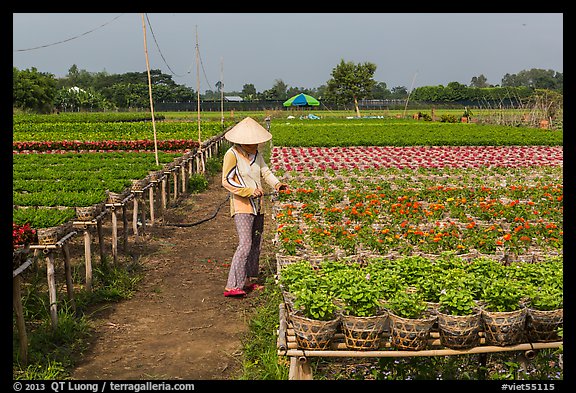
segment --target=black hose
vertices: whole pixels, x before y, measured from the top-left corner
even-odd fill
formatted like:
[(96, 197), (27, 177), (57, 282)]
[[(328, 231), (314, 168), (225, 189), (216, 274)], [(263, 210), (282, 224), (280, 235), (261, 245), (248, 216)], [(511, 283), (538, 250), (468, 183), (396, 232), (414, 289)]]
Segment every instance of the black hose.
[[(166, 226), (185, 227), (190, 227), (195, 226), (208, 221), (215, 218), (222, 207), (228, 200), (229, 200), (230, 196), (229, 194), (224, 201), (220, 203), (220, 204), (212, 215), (209, 217), (193, 223), (167, 223), (163, 224)], [(274, 193), (266, 193), (262, 195), (265, 196), (270, 196), (276, 194)]]
[(215, 218), (219, 211), (222, 207), (228, 200), (229, 198), (229, 194), (224, 201), (220, 203), (220, 204), (215, 211), (213, 215), (209, 217), (193, 223), (165, 223), (164, 225), (168, 226), (183, 227), (190, 227), (195, 226), (208, 221)]

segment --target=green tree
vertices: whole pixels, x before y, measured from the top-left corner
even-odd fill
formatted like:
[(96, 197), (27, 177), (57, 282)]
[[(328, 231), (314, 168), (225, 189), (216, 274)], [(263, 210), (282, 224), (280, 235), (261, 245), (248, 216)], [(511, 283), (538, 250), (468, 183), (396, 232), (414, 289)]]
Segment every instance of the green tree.
[(253, 100), (257, 97), (257, 92), (255, 86), (252, 84), (244, 84), (242, 89), (241, 96), (242, 96), (244, 100)]
[(13, 107), (25, 110), (30, 110), (42, 113), (49, 113), (53, 107), (53, 101), (57, 93), (56, 80), (53, 74), (39, 72), (35, 67), (24, 70), (19, 70), (13, 66)]
[(372, 98), (377, 99), (389, 99), (391, 95), (390, 89), (389, 91), (385, 82), (378, 82), (376, 83), (375, 83), (372, 89)]
[(353, 102), (358, 117), (360, 117), (360, 113), (358, 104), (358, 100), (362, 99), (371, 98), (372, 91), (376, 82), (373, 77), (377, 67), (375, 64), (368, 62), (354, 64), (354, 62), (346, 62), (342, 59), (340, 63), (333, 69), (331, 74), (332, 78), (327, 83), (326, 97), (329, 101), (333, 101), (337, 103), (345, 103)]
[(409, 93), (407, 87), (403, 86), (398, 86), (391, 89), (391, 99), (405, 99), (408, 97)]
[(59, 90), (54, 100), (55, 106), (65, 111), (97, 110), (107, 110), (114, 109), (114, 105), (91, 87), (84, 89), (83, 89), (76, 86), (68, 88), (64, 87)]
[(538, 69), (532, 68), (534, 69), (520, 71), (518, 74), (505, 74), (501, 83), (502, 87), (521, 87), (519, 86), (529, 87), (533, 89), (543, 89), (552, 90), (560, 92), (563, 92), (563, 74), (550, 70)]
[(487, 82), (487, 78), (482, 74), (477, 77), (476, 76), (472, 78), (470, 83), (470, 87), (475, 87), (479, 88), (490, 87), (490, 86)]

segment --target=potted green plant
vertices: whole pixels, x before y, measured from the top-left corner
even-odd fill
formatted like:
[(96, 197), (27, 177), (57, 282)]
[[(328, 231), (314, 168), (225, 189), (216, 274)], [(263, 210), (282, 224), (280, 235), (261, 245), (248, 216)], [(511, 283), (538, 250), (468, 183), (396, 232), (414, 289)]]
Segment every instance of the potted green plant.
[(441, 344), (452, 349), (462, 349), (474, 347), (480, 344), (480, 338), (479, 333), (482, 328), (481, 310), (478, 306), (472, 291), (460, 286), (455, 286), (441, 291), (437, 316)]
[(349, 276), (347, 285), (339, 287), (339, 290), (336, 295), (343, 304), (341, 317), (346, 346), (353, 349), (377, 349), (381, 341), (381, 335), (385, 328), (389, 312), (382, 310), (380, 302), (381, 295), (371, 278), (370, 274), (361, 272)]
[(556, 341), (560, 339), (558, 333), (559, 329), (563, 328), (563, 286), (553, 282), (549, 282), (539, 286), (531, 286), (529, 290), (529, 299), (527, 311), (527, 317), (526, 328), (529, 341), (542, 342)]
[(333, 301), (333, 295), (324, 289), (315, 287), (303, 286), (295, 291), (294, 308), (289, 314), (294, 330), (297, 342), (299, 347), (305, 349), (325, 349), (329, 348), (340, 322), (340, 319), (336, 312), (337, 308)]
[(430, 331), (437, 319), (437, 317), (426, 312), (428, 307), (420, 292), (408, 289), (396, 292), (391, 298), (386, 301), (386, 307), (389, 312), (390, 323), (391, 345), (399, 349), (418, 350), (425, 349), (428, 344), (428, 340), (430, 336)]
[(519, 282), (516, 280), (505, 277), (499, 277), (483, 288), (482, 293), (483, 306), (482, 315), (487, 344), (503, 346), (516, 344), (522, 341), (525, 332), (524, 329), (526, 318), (527, 310), (522, 301), (525, 296), (523, 289)]

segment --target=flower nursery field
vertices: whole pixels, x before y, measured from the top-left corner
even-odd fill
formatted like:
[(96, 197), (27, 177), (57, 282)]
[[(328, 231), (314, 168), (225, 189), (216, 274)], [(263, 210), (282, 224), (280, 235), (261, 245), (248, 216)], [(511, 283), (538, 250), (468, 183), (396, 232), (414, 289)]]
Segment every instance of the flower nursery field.
[[(454, 252), (459, 254), (480, 253), (501, 258), (505, 255), (512, 257), (535, 258), (543, 254), (560, 255), (563, 249), (563, 159), (562, 134), (533, 129), (521, 130), (525, 144), (518, 144), (518, 130), (469, 124), (464, 134), (460, 124), (429, 124), (392, 119), (389, 123), (378, 119), (376, 123), (371, 119), (363, 122), (359, 120), (321, 123), (309, 122), (285, 123), (273, 129), (275, 145), (271, 152), (270, 167), (290, 185), (290, 191), (279, 195), (275, 208), (279, 252), (289, 255), (302, 255), (405, 254)], [(427, 145), (423, 139), (411, 146), (405, 145), (402, 136), (410, 131), (418, 135), (434, 134), (435, 142), (448, 141), (448, 145), (435, 144)], [(350, 143), (346, 146), (330, 146), (330, 129), (334, 135), (342, 133)], [(394, 135), (398, 143), (383, 146), (380, 141)], [(279, 141), (290, 141), (289, 146), (282, 146)], [(335, 145), (344, 139), (334, 136)]]
[[(353, 350), (422, 350), (440, 347), (426, 340), (416, 343), (414, 330), (401, 330), (406, 320), (428, 323), (427, 331), (431, 334), (433, 321), (437, 318), (440, 342), (446, 348), (470, 348), (483, 345), (505, 346), (525, 342), (545, 342), (561, 340), (557, 321), (545, 337), (537, 336), (531, 324), (523, 322), (542, 310), (561, 316), (563, 304), (563, 158), (562, 133), (537, 129), (469, 124), (433, 124), (403, 119), (299, 121), (293, 119), (272, 127), (274, 145), (270, 155), (270, 167), (290, 188), (276, 196), (274, 207), (277, 273), (286, 311), (286, 323), (293, 327), (293, 333), (286, 333), (287, 348), (298, 350), (330, 350), (330, 356), (352, 356)], [(476, 327), (463, 343), (451, 344), (440, 321), (440, 315), (449, 319), (455, 316), (475, 321)], [(492, 336), (493, 327), (490, 322), (491, 312), (519, 315), (516, 325), (507, 325), (508, 338)], [(390, 325), (389, 333), (374, 333), (378, 323), (384, 326), (387, 317)], [(311, 334), (321, 326), (326, 326), (325, 336)], [(480, 329), (486, 337), (482, 345), (479, 338)]]
[[(504, 308), (527, 295), (533, 303), (555, 308), (562, 304), (563, 234), (563, 130), (420, 121), (410, 118), (385, 117), (360, 119), (326, 117), (319, 120), (286, 119), (284, 114), (275, 113), (272, 119), (272, 141), (262, 149), (273, 172), (290, 188), (273, 196), (271, 231), (281, 285), (301, 288), (298, 306), (312, 305), (317, 313), (335, 309), (332, 299), (321, 298), (320, 291), (332, 286), (351, 289), (342, 296), (372, 301), (381, 300), (371, 284), (375, 283), (390, 294), (416, 288), (429, 301), (438, 302), (442, 284), (474, 282), (475, 294)], [(76, 207), (100, 204), (106, 200), (108, 191), (121, 192), (198, 147), (198, 133), (194, 115), (157, 116), (159, 164), (154, 161), (151, 118), (138, 114), (69, 114), (38, 116), (15, 116), (13, 134), (13, 202), (14, 248), (33, 241), (29, 230), (60, 225), (75, 218)], [(215, 115), (213, 121), (203, 120), (201, 138), (205, 142), (236, 122), (230, 118), (222, 125)], [(293, 262), (305, 262), (314, 267), (314, 274), (300, 268)], [(551, 290), (541, 297), (535, 295), (542, 286)], [(360, 312), (369, 316), (375, 303)], [(327, 279), (318, 278), (320, 263)], [(261, 114), (249, 114), (260, 122), (265, 114)]]
[[(158, 165), (155, 161), (153, 126), (150, 113), (64, 113), (56, 115), (13, 115), (13, 219), (15, 234), (24, 226), (35, 229), (59, 226), (74, 219), (76, 215), (75, 208), (97, 205), (107, 201), (107, 192), (122, 193), (128, 191), (134, 181), (147, 179), (149, 173), (160, 170), (185, 154), (198, 148), (198, 126), (191, 121), (193, 115), (179, 121), (165, 122), (165, 115), (156, 115), (156, 143), (158, 150)], [(223, 132), (222, 127), (229, 127), (233, 122), (203, 121), (200, 134), (203, 142)]]

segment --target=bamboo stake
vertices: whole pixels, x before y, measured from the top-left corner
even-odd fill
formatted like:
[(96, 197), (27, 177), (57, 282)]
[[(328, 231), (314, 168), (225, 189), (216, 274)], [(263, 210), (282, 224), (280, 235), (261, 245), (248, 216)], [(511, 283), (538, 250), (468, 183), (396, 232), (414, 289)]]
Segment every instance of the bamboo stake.
[(142, 21), (144, 41), (144, 47), (146, 62), (148, 81), (149, 96), (151, 112), (153, 129), (154, 139), (155, 155), (155, 159), (156, 165), (159, 165), (158, 153), (157, 148), (157, 140), (155, 122), (153, 103), (152, 92), (151, 78), (149, 62), (148, 56), (146, 36), (146, 30), (144, 18), (144, 13), (141, 14)]
[(13, 279), (13, 308), (16, 315), (16, 322), (18, 331), (19, 339), (19, 351), (21, 363), (26, 366), (28, 362), (28, 342), (26, 328), (23, 313), (23, 309), (21, 295), (21, 283), (22, 279), (20, 275), (16, 275)]
[[(198, 30), (196, 25), (196, 69), (197, 91), (197, 117), (198, 135), (199, 151), (202, 152), (201, 124), (200, 115), (200, 95), (199, 72), (199, 57), (198, 34)], [(201, 173), (205, 173), (205, 167), (203, 159), (201, 161)]]
[(282, 301), (279, 304), (279, 322), (280, 320), (278, 335), (278, 348), (281, 350), (286, 350), (287, 348), (286, 338), (287, 324), (285, 316), (285, 305)]
[(115, 265), (117, 262), (117, 252), (118, 254), (117, 245), (118, 241), (117, 228), (117, 213), (116, 209), (113, 205), (111, 208), (112, 234), (112, 251), (113, 261)]
[(55, 279), (54, 254), (52, 250), (48, 250), (46, 258), (47, 270), (47, 278), (49, 298), (49, 308), (52, 325), (52, 329), (56, 330), (58, 324), (57, 303), (57, 293)]
[(162, 213), (163, 216), (164, 214), (164, 212), (167, 206), (167, 186), (168, 178), (169, 177), (165, 176), (162, 178), (161, 191)]
[(150, 224), (153, 225), (154, 225), (155, 216), (154, 213), (154, 187), (149, 187), (149, 198), (150, 218)]
[(175, 202), (178, 196), (178, 180), (177, 176), (178, 176), (176, 171), (172, 171), (173, 181), (173, 188), (174, 200)]
[(413, 78), (409, 94), (406, 100), (403, 116), (405, 117), (406, 115), (407, 108), (409, 100), (410, 97), (412, 92), (414, 83), (417, 75), (417, 72), (416, 72)]
[(85, 258), (86, 290), (91, 293), (92, 290), (92, 272), (91, 249), (91, 235), (88, 227), (86, 226), (84, 230), (84, 240)]
[(62, 250), (64, 255), (64, 264), (66, 279), (66, 285), (68, 298), (70, 301), (72, 309), (76, 313), (76, 308), (74, 296), (73, 284), (71, 266), (71, 261), (68, 243), (64, 243), (62, 246)]
[(138, 219), (138, 205), (139, 205), (138, 201), (138, 197), (136, 193), (135, 194), (133, 200), (133, 218), (132, 222), (133, 226), (133, 231), (136, 238), (137, 240), (139, 235), (138, 231), (138, 227), (137, 223)]
[(186, 164), (182, 163), (180, 169), (181, 180), (181, 184), (182, 190), (181, 189), (182, 194), (185, 194), (186, 190), (186, 170), (185, 165)]
[(303, 356), (312, 357), (398, 357), (431, 356), (443, 356), (500, 352), (521, 351), (551, 348), (557, 348), (564, 344), (561, 340), (561, 342), (527, 343), (509, 346), (479, 346), (464, 350), (448, 349), (437, 349), (413, 351), (395, 350), (370, 350), (366, 351), (358, 350), (308, 350), (290, 349), (287, 351), (282, 351), (280, 354), (293, 357), (299, 357)]

